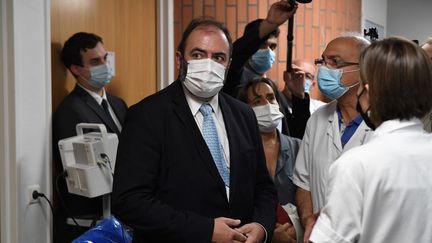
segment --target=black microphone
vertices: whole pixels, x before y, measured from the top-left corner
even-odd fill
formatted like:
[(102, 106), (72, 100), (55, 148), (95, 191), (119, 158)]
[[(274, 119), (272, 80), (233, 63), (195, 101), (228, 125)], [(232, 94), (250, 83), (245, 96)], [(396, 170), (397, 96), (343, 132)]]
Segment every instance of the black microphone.
[[(287, 44), (287, 56), (286, 69), (287, 71), (291, 71), (292, 69), (292, 55), (293, 43), (294, 35), (293, 37), (294, 20), (294, 16), (293, 16), (289, 19), (288, 24)], [(312, 0), (289, 0), (290, 6), (289, 10), (287, 11), (291, 11), (293, 9), (296, 2), (303, 4), (306, 4), (312, 2)]]
[(288, 10), (289, 11), (291, 11), (293, 9), (296, 2), (298, 3), (305, 4), (309, 3), (313, 0), (289, 0), (290, 6)]

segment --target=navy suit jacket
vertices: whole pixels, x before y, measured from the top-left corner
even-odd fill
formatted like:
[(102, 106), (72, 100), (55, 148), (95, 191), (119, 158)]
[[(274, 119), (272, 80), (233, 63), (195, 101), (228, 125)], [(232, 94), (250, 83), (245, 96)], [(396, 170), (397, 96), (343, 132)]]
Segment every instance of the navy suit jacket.
[[(88, 123), (100, 123), (105, 125), (108, 132), (114, 133), (114, 124), (110, 121), (102, 107), (96, 101), (91, 95), (78, 85), (76, 85), (73, 91), (65, 97), (63, 101), (59, 105), (53, 117), (52, 132), (53, 132), (54, 174), (55, 178), (63, 169), (59, 153), (58, 144), (59, 140), (77, 135), (76, 130), (76, 125), (83, 122)], [(72, 216), (91, 215), (102, 216), (102, 202), (101, 197), (91, 199), (80, 196), (67, 193), (66, 185), (64, 180), (60, 180), (59, 184), (61, 196), (65, 201)], [(108, 102), (122, 125), (123, 123), (127, 108), (126, 103), (121, 99), (106, 93)], [(65, 211), (61, 210), (55, 218), (62, 221), (57, 223), (64, 223)]]
[(256, 119), (252, 110), (245, 104), (223, 93), (219, 93), (219, 104), (222, 112), (229, 141), (230, 153), (230, 194), (228, 202), (225, 186), (187, 103), (181, 82), (177, 81), (165, 89), (143, 100), (129, 109), (127, 113), (124, 127), (121, 135), (115, 171), (112, 198), (113, 214), (134, 229), (134, 242), (211, 242), (215, 217), (228, 217), (241, 220), (242, 224), (257, 222), (263, 225), (269, 234), (273, 233), (277, 197), (274, 185), (266, 169), (265, 158)]

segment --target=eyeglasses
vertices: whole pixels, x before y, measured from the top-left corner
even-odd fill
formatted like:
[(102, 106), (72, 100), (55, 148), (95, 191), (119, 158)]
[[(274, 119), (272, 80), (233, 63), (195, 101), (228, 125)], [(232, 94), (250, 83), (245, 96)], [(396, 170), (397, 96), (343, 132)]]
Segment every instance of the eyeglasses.
[(338, 60), (334, 58), (325, 59), (319, 58), (321, 59), (315, 59), (314, 63), (316, 64), (314, 65), (325, 65), (326, 67), (333, 68), (340, 68), (353, 65), (359, 65), (359, 63), (357, 62), (351, 62), (340, 60)]
[(313, 74), (306, 72), (305, 75), (307, 79), (314, 80), (315, 76)]

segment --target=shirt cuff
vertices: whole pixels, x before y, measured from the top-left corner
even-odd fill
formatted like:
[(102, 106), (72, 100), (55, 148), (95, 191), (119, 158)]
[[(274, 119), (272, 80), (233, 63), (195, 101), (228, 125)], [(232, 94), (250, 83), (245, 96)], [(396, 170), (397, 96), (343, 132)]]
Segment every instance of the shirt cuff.
[(320, 216), (315, 224), (310, 236), (309, 240), (314, 243), (350, 243), (349, 241), (345, 239), (341, 236), (333, 229), (327, 225), (324, 221), (325, 218)]
[(293, 177), (292, 182), (297, 186), (307, 191), (311, 191), (309, 185), (309, 183), (301, 181), (301, 180), (294, 176)]

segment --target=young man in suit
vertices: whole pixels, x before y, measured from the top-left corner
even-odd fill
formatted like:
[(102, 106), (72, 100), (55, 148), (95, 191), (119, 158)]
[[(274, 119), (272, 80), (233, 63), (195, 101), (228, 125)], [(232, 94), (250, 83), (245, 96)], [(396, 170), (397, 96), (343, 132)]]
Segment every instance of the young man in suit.
[(245, 104), (220, 91), (223, 85), (226, 73), (229, 66), (232, 49), (231, 39), (226, 26), (208, 17), (192, 20), (184, 33), (176, 54), (177, 66), (180, 70), (179, 79), (163, 90), (142, 100), (128, 111), (120, 141), (115, 170), (112, 201), (114, 215), (134, 229), (134, 242), (234, 242), (263, 242), (266, 237), (270, 238), (275, 224), (275, 211), (277, 200), (275, 189), (267, 171), (264, 154), (256, 119), (252, 110)]
[[(83, 122), (104, 124), (108, 132), (120, 134), (127, 107), (125, 102), (121, 99), (107, 93), (104, 88), (110, 81), (113, 76), (112, 68), (107, 62), (107, 52), (104, 47), (101, 37), (91, 33), (80, 32), (75, 34), (66, 41), (61, 53), (61, 59), (65, 66), (74, 76), (77, 82), (73, 91), (65, 97), (58, 107), (53, 118), (53, 133), (54, 169), (56, 176), (63, 170), (58, 148), (58, 144), (59, 140), (70, 137), (76, 136), (76, 125)], [(80, 196), (69, 194), (64, 179), (60, 178), (59, 183), (60, 195), (72, 215), (68, 214), (63, 206), (59, 207), (54, 218), (55, 236), (56, 242), (69, 242), (83, 233), (88, 230), (93, 220), (99, 219), (102, 214), (102, 202), (101, 197), (91, 199)], [(78, 227), (68, 218), (74, 216), (82, 227)]]

